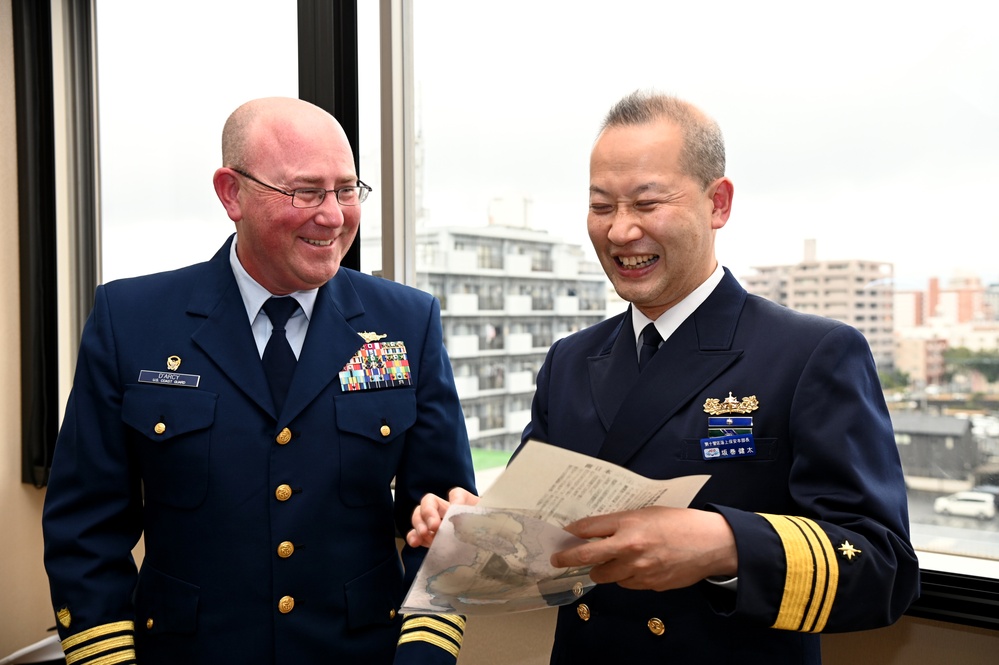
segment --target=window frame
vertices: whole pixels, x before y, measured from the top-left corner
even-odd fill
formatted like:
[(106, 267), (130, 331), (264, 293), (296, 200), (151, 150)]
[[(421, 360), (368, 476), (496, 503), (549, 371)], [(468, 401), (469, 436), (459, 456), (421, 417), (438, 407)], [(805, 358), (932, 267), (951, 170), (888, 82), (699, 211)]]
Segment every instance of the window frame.
[(905, 613), (909, 616), (931, 619), (939, 621), (995, 630), (999, 630), (999, 579), (962, 574), (921, 569), (921, 595)]

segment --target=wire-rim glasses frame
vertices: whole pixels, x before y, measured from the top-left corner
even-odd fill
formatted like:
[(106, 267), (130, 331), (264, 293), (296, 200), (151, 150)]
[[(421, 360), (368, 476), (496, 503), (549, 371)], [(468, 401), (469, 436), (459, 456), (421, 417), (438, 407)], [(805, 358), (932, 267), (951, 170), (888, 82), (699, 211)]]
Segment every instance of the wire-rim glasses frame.
[(328, 193), (333, 192), (339, 205), (348, 206), (360, 205), (368, 196), (373, 189), (358, 178), (357, 185), (327, 190), (323, 188), (301, 188), (290, 191), (283, 190), (260, 180), (241, 169), (229, 167), (235, 172), (253, 181), (262, 186), (287, 196), (291, 197), (293, 207), (300, 208), (310, 208), (320, 206)]

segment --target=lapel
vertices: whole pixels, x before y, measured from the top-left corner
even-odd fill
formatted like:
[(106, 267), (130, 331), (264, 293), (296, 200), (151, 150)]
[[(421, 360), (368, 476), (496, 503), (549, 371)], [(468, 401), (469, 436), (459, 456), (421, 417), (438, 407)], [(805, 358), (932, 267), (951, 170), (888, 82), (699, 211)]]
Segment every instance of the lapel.
[(364, 307), (350, 279), (348, 271), (341, 267), (333, 279), (319, 289), (313, 313), (303, 347), (280, 420), (284, 422), (290, 421), (306, 407), (333, 381), (339, 381), (339, 372), (364, 342), (348, 321), (364, 314)]
[(224, 374), (253, 401), (263, 408), (273, 412), (272, 400), (242, 298), (229, 262), (229, 248), (232, 241), (231, 237), (207, 264), (208, 275), (194, 291), (187, 309), (189, 315), (204, 317), (204, 323), (193, 332), (192, 339), (217, 365)]
[[(608, 355), (610, 363), (626, 368), (605, 370), (607, 383), (600, 390), (607, 404), (596, 407), (607, 427), (606, 414), (614, 414), (598, 456), (619, 465), (625, 465), (667, 421), (742, 355), (742, 349), (731, 349), (737, 323), (747, 294), (726, 268), (723, 280), (707, 299), (663, 344), (643, 373), (638, 373), (634, 334), (629, 310)], [(599, 359), (591, 359), (591, 383), (594, 379), (592, 369)], [(608, 397), (616, 388), (618, 396)], [(632, 386), (623, 391), (620, 386)]]
[(333, 380), (337, 380), (339, 371), (363, 342), (346, 320), (364, 313), (364, 309), (345, 269), (339, 270), (332, 280), (319, 289), (303, 348), (282, 414), (276, 414), (265, 374), (248, 320), (245, 307), (229, 263), (230, 238), (207, 264), (208, 276), (192, 296), (187, 310), (189, 314), (206, 318), (192, 335), (192, 339), (250, 399), (283, 424), (294, 418)]
[(596, 356), (588, 358), (590, 386), (597, 413), (605, 429), (609, 429), (628, 393), (619, 387), (635, 385), (639, 375), (630, 306), (609, 337), (605, 346)]

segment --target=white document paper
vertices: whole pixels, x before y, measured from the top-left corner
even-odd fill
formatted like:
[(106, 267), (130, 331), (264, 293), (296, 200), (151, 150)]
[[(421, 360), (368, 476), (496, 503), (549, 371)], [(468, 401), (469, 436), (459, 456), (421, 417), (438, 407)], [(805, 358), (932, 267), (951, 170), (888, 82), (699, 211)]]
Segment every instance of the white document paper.
[(686, 507), (708, 479), (707, 474), (664, 480), (649, 479), (614, 464), (540, 442), (530, 440), (481, 498), (477, 506), (450, 506), (401, 609), (402, 613), (456, 613), (468, 615), (505, 613), (538, 609), (571, 603), (594, 586), (586, 569), (556, 569), (548, 563), (553, 553), (584, 542), (561, 528), (583, 517), (655, 506)]

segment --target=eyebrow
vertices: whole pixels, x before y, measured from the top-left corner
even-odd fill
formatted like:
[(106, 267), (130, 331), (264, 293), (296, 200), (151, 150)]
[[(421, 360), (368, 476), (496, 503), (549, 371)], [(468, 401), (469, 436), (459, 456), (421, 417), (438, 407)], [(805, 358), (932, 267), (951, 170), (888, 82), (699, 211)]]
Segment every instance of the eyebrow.
[[(288, 182), (301, 183), (305, 186), (296, 188), (306, 188), (325, 189), (322, 185), (324, 179), (322, 176), (302, 175), (297, 175), (288, 179)], [(360, 179), (355, 175), (348, 175), (334, 180), (334, 187), (350, 186), (357, 183)]]
[[(648, 182), (634, 188), (628, 193), (630, 196), (634, 196), (648, 192), (653, 190), (663, 192), (667, 189), (660, 183), (654, 182)], [(591, 194), (610, 196), (609, 192), (595, 185), (591, 185), (589, 189)]]

